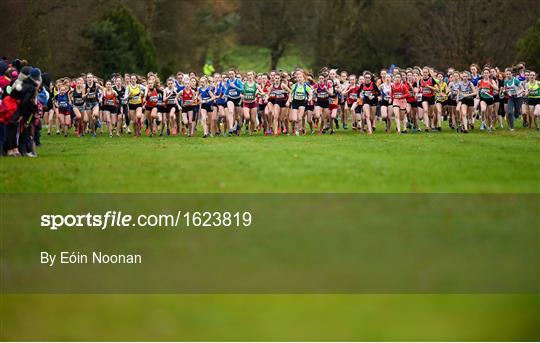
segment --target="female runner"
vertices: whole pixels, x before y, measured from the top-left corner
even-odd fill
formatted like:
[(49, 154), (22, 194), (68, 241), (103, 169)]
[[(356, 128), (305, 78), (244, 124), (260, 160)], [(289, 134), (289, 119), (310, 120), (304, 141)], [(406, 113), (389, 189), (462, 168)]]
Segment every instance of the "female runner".
[(83, 116), (85, 109), (85, 94), (84, 81), (82, 77), (77, 78), (75, 88), (72, 90), (71, 95), (73, 106), (73, 111), (75, 115), (77, 122), (77, 136), (80, 137), (84, 135), (84, 129)]
[(510, 131), (514, 131), (514, 122), (516, 115), (519, 111), (520, 103), (520, 98), (524, 91), (521, 83), (518, 78), (514, 77), (513, 72), (511, 68), (507, 68), (505, 71), (505, 77), (503, 91), (506, 100), (506, 104), (504, 105), (506, 116)]
[(173, 77), (169, 77), (167, 81), (167, 87), (163, 91), (163, 99), (165, 106), (165, 118), (162, 120), (167, 121), (167, 134), (177, 135), (178, 131), (176, 116), (176, 111), (177, 109), (176, 104), (176, 100), (177, 92)]
[(498, 86), (496, 81), (491, 78), (489, 68), (485, 68), (482, 73), (482, 79), (478, 81), (477, 85), (479, 94), (480, 102), (481, 117), (485, 123), (484, 127), (487, 127), (488, 132), (492, 132), (494, 124), (497, 114), (493, 112), (493, 108), (495, 101), (494, 95), (498, 92)]
[[(240, 135), (242, 124), (242, 120), (243, 116), (242, 109), (240, 105), (241, 98), (241, 94), (243, 90), (243, 83), (239, 77), (238, 79), (234, 69), (230, 69), (228, 73), (228, 79), (225, 83), (225, 95), (227, 103), (227, 110), (235, 122), (236, 120), (236, 135)], [(232, 127), (229, 127), (229, 133), (231, 133)]]
[(128, 100), (129, 115), (133, 124), (134, 137), (139, 137), (141, 133), (143, 112), (142, 111), (142, 102), (145, 97), (145, 93), (146, 89), (138, 82), (138, 77), (135, 75), (130, 75), (130, 82), (126, 88), (126, 93), (124, 97)]
[(450, 123), (449, 125), (451, 129), (456, 130), (461, 126), (461, 120), (460, 109), (457, 105), (457, 101), (459, 93), (460, 85), (460, 78), (458, 72), (454, 72), (449, 75), (449, 81), (447, 87), (449, 94), (447, 102), (448, 102), (448, 106), (450, 113)]
[(96, 130), (97, 122), (99, 118), (99, 103), (98, 99), (99, 85), (95, 82), (95, 78), (93, 74), (89, 73), (86, 77), (86, 93), (85, 104), (86, 106), (85, 111), (84, 122), (89, 124), (93, 137), (96, 137)]
[(156, 77), (151, 74), (147, 81), (147, 85), (148, 87), (145, 94), (145, 101), (146, 127), (146, 135), (152, 137), (156, 132), (156, 122), (158, 119), (158, 108), (159, 97), (162, 96), (161, 91), (156, 84)]
[(217, 109), (217, 132), (221, 132), (220, 126), (220, 122), (223, 121), (224, 123), (223, 135), (225, 136), (228, 132), (232, 136), (232, 131), (234, 120), (234, 116), (230, 115), (227, 109), (227, 102), (225, 97), (226, 89), (225, 83), (223, 81), (223, 76), (219, 73), (214, 73), (214, 83), (216, 100), (215, 102)]
[[(127, 127), (125, 128), (129, 129), (129, 121), (127, 101), (124, 97), (125, 93), (125, 88), (122, 83), (122, 79), (119, 75), (114, 78), (114, 84), (113, 89), (117, 94), (118, 100), (118, 104), (116, 118), (116, 132), (117, 136), (122, 132), (122, 128)], [(130, 129), (128, 133), (131, 133)]]
[(330, 81), (326, 79), (324, 72), (319, 75), (318, 81), (313, 87), (313, 91), (316, 100), (315, 103), (314, 118), (318, 121), (319, 129), (319, 134), (322, 134), (325, 129), (326, 123), (330, 116), (329, 113), (329, 99), (330, 95), (333, 91), (332, 85)]
[(259, 93), (258, 83), (255, 80), (255, 75), (253, 71), (249, 71), (247, 74), (247, 79), (243, 86), (243, 90), (241, 96), (242, 100), (243, 114), (243, 120), (250, 123), (249, 131), (250, 136), (255, 132), (257, 123), (257, 112), (258, 108), (257, 97)]
[(381, 95), (379, 89), (375, 84), (373, 80), (373, 74), (370, 72), (364, 72), (364, 83), (360, 86), (359, 91), (359, 98), (361, 94), (363, 101), (363, 112), (367, 126), (368, 134), (372, 136), (376, 119), (376, 114), (378, 102), (378, 97)]
[(58, 93), (53, 102), (55, 110), (56, 115), (59, 120), (60, 127), (63, 131), (64, 137), (67, 137), (69, 128), (71, 125), (71, 103), (68, 92), (68, 88), (64, 85), (60, 85), (59, 88)]
[(539, 122), (540, 112), (540, 82), (536, 78), (537, 75), (534, 71), (530, 71), (527, 83), (526, 84), (526, 93), (528, 100), (528, 108), (529, 126), (532, 130), (533, 126), (533, 122), (537, 130), (540, 130)]
[(290, 91), (286, 83), (282, 81), (281, 75), (279, 73), (275, 73), (273, 81), (270, 90), (268, 106), (272, 113), (272, 133), (276, 136), (281, 133), (281, 129), (279, 125), (279, 119), (283, 117), (287, 107), (286, 106), (287, 99), (286, 96)]
[(347, 89), (342, 93), (346, 100), (345, 103), (345, 110), (349, 111), (351, 115), (352, 125), (352, 130), (357, 130), (358, 120), (359, 115), (357, 113), (357, 109), (361, 108), (358, 103), (358, 95), (359, 85), (357, 84), (356, 75), (352, 74), (349, 77), (348, 85)]
[[(117, 123), (117, 119), (118, 95), (112, 86), (112, 82), (108, 80), (105, 84), (105, 89), (103, 92), (103, 107), (102, 105), (103, 115), (104, 119), (107, 124), (109, 132), (109, 136), (113, 138), (113, 126), (116, 127)], [(117, 136), (119, 136), (119, 132), (116, 132)]]
[(422, 96), (421, 101), (423, 111), (423, 115), (425, 127), (425, 131), (429, 133), (430, 129), (434, 130), (434, 108), (435, 103), (434, 94), (436, 81), (434, 79), (430, 74), (430, 70), (427, 66), (422, 69), (422, 77), (420, 80), (420, 88)]
[[(191, 138), (194, 132), (193, 115), (193, 109), (197, 95), (195, 90), (196, 84), (196, 79), (192, 78), (184, 84), (184, 88), (178, 93), (176, 98), (178, 103), (182, 110), (182, 120), (183, 126), (187, 128), (187, 136)], [(179, 100), (181, 101), (179, 104)]]
[(386, 127), (386, 131), (388, 134), (391, 130), (392, 108), (391, 100), (392, 86), (392, 78), (390, 74), (385, 74), (384, 79), (380, 85), (379, 84), (379, 89), (381, 93), (380, 110), (382, 119), (385, 123)]
[[(470, 81), (468, 72), (464, 71), (461, 75), (460, 88), (459, 87), (458, 107), (460, 108), (461, 116), (461, 129), (463, 133), (468, 133), (469, 128), (468, 123), (470, 122), (469, 118), (473, 118), (472, 117), (474, 110), (474, 98), (477, 94), (476, 88), (472, 82)], [(472, 129), (472, 123), (471, 126)]]
[(409, 95), (409, 90), (406, 84), (402, 80), (402, 76), (400, 73), (396, 73), (394, 77), (395, 78), (391, 88), (391, 95), (394, 115), (396, 124), (397, 132), (400, 133), (407, 133), (406, 119), (407, 119), (406, 113), (407, 107), (407, 99)]
[[(312, 97), (312, 91), (311, 87), (305, 80), (305, 75), (303, 71), (299, 70), (295, 74), (297, 82), (292, 86), (290, 94), (289, 99), (292, 99), (291, 107), (290, 120), (292, 122), (294, 134), (298, 136), (302, 130), (302, 122), (304, 118), (304, 114), (307, 106), (308, 101), (310, 101)], [(288, 100), (287, 107), (289, 104), (290, 100)]]
[(198, 89), (198, 94), (200, 106), (201, 121), (203, 128), (203, 138), (206, 138), (210, 136), (214, 129), (213, 121), (208, 117), (213, 113), (212, 103), (215, 98), (212, 87), (208, 85), (208, 81), (207, 77), (202, 76), (200, 80), (200, 85)]
[(436, 116), (434, 119), (434, 126), (436, 130), (441, 131), (442, 129), (443, 114), (446, 109), (448, 105), (448, 97), (447, 84), (444, 80), (444, 76), (442, 72), (438, 72), (436, 76), (437, 77), (435, 86)]

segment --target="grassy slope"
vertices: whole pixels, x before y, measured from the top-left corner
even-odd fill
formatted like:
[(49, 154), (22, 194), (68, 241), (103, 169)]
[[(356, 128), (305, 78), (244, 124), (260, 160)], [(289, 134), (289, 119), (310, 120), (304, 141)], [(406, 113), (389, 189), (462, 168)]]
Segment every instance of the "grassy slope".
[[(229, 49), (224, 53), (222, 63), (224, 69), (232, 67), (241, 69), (239, 70), (245, 72), (251, 70), (258, 72), (267, 72), (270, 68), (270, 50), (266, 48), (255, 46), (236, 46)], [(279, 61), (277, 68), (282, 70), (291, 71), (296, 67), (309, 65), (309, 60), (306, 56), (302, 56), (296, 51), (289, 49)]]
[(450, 132), (409, 135), (388, 134), (378, 131), (371, 137), (342, 130), (334, 135), (295, 137), (291, 136), (269, 137), (216, 137), (212, 139), (173, 137), (163, 139), (142, 137), (139, 141), (129, 136), (110, 139), (107, 135), (81, 138), (53, 136), (45, 137), (37, 159), (2, 159), (0, 165), (1, 191), (6, 192), (536, 192), (540, 191), (540, 132), (522, 129), (512, 133), (502, 129), (491, 135), (477, 131), (467, 135)]
[[(196, 138), (140, 139), (99, 137), (94, 141), (89, 137), (82, 138), (44, 137), (39, 159), (2, 159), (0, 164), (1, 192), (24, 192), (412, 192), (539, 192), (539, 133), (526, 130), (515, 132), (499, 131), (493, 135), (477, 132), (467, 135), (458, 135), (452, 132), (401, 136), (377, 132), (374, 137), (352, 134), (350, 130), (331, 136), (283, 137)], [(0, 338), (10, 340), (364, 340), (538, 340), (539, 300), (537, 295), (202, 295), (4, 295), (0, 298)]]

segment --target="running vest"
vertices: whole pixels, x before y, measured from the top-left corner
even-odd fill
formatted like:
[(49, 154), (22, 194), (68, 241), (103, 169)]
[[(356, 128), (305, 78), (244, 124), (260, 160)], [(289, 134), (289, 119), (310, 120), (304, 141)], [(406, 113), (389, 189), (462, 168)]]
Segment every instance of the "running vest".
[(506, 95), (512, 97), (518, 96), (517, 95), (518, 91), (518, 87), (520, 83), (520, 82), (517, 78), (513, 78), (510, 80), (505, 79), (504, 84), (504, 90)]
[(184, 89), (182, 92), (182, 105), (185, 106), (192, 106), (194, 103), (194, 93), (192, 89), (190, 89), (184, 88)]
[(210, 101), (211, 99), (210, 92), (211, 88), (208, 86), (205, 88), (199, 87), (198, 90), (198, 92), (201, 98), (201, 102), (204, 103), (206, 103)]
[(329, 95), (328, 88), (329, 88), (327, 83), (322, 84), (318, 83), (317, 83), (315, 87), (316, 87), (316, 95), (318, 100), (324, 100), (328, 99)]
[(159, 98), (159, 94), (157, 88), (152, 88), (154, 89), (148, 89), (148, 92), (146, 98), (146, 106), (149, 107), (156, 107), (158, 104)]
[(139, 86), (137, 85), (133, 87), (130, 85), (128, 85), (128, 90), (129, 94), (128, 96), (130, 105), (131, 104), (141, 104), (141, 90)]
[(302, 101), (307, 100), (307, 99), (309, 95), (309, 91), (311, 91), (311, 87), (308, 84), (304, 83), (300, 86), (299, 83), (295, 83), (293, 87), (293, 92), (292, 90), (294, 100)]
[(117, 97), (115, 93), (112, 90), (110, 94), (107, 94), (107, 91), (105, 91), (103, 99), (103, 105), (116, 107), (117, 105)]
[(392, 86), (392, 94), (393, 98), (397, 100), (404, 99), (408, 94), (408, 92), (407, 85), (402, 82), (400, 83), (394, 83)]
[(75, 106), (79, 106), (79, 107), (84, 105), (85, 101), (84, 101), (82, 92), (78, 92), (76, 88), (72, 93), (73, 101)]
[[(125, 88), (121, 86), (119, 90), (116, 86), (113, 86), (113, 91), (114, 89), (119, 96), (123, 96), (125, 93)], [(119, 99), (118, 99), (120, 104), (124, 105), (128, 102), (125, 99), (121, 98)]]
[(58, 108), (62, 110), (68, 110), (70, 106), (69, 105), (69, 101), (68, 94), (66, 93), (62, 95), (58, 93), (57, 98)]
[(481, 99), (493, 99), (494, 95), (494, 89), (490, 81), (484, 81), (483, 79), (479, 81), (477, 85), (478, 85), (479, 94)]
[(384, 82), (381, 86), (381, 91), (383, 100), (386, 101), (390, 101), (391, 95), (391, 85), (389, 85), (385, 83)]
[(427, 97), (433, 97), (434, 95), (434, 91), (430, 88), (428, 86), (434, 87), (434, 83), (433, 78), (430, 77), (426, 80), (422, 78), (420, 81), (420, 84), (422, 96)]
[(270, 98), (275, 100), (282, 101), (286, 100), (286, 91), (282, 88), (281, 84), (277, 87), (276, 88), (273, 84), (272, 86), (270, 96)]
[(251, 102), (255, 101), (255, 97), (257, 90), (257, 85), (254, 81), (252, 85), (250, 85), (247, 81), (244, 85), (244, 89), (243, 93), (244, 97), (243, 99), (247, 102)]
[(97, 87), (95, 83), (90, 87), (87, 86), (87, 90), (86, 97), (87, 102), (97, 102)]
[(436, 101), (441, 102), (443, 102), (447, 100), (448, 99), (447, 92), (447, 86), (446, 82), (442, 81), (440, 81), (437, 85), (436, 87), (437, 89), (435, 93), (435, 95)]
[(527, 83), (528, 94), (528, 98), (540, 98), (540, 89), (539, 91), (540, 86), (540, 82), (536, 80), (535, 80), (533, 84), (529, 83)]
[(177, 93), (175, 89), (173, 89), (167, 88), (167, 97), (168, 95), (166, 102), (167, 105), (175, 105), (176, 103), (176, 95)]
[(360, 89), (360, 91), (361, 95), (365, 98), (369, 98), (371, 96), (375, 96), (376, 94), (375, 88), (375, 84), (374, 82), (370, 82), (369, 86), (365, 83), (363, 83)]
[(466, 96), (463, 94), (468, 94), (472, 93), (472, 83), (469, 81), (465, 82), (460, 81), (459, 86), (459, 95), (458, 100), (460, 100), (467, 97), (467, 98), (472, 97), (472, 95), (468, 95)]
[(355, 85), (354, 87), (350, 88), (350, 89), (347, 95), (347, 103), (351, 105), (358, 100), (358, 95), (359, 85)]
[(232, 99), (236, 99), (240, 98), (240, 91), (235, 87), (241, 88), (241, 85), (239, 85), (240, 81), (237, 79), (236, 78), (233, 82), (229, 81), (227, 82), (226, 95), (227, 97)]
[(459, 83), (451, 81), (449, 85), (450, 89), (450, 98), (453, 100), (458, 100), (458, 96), (460, 88), (460, 87)]

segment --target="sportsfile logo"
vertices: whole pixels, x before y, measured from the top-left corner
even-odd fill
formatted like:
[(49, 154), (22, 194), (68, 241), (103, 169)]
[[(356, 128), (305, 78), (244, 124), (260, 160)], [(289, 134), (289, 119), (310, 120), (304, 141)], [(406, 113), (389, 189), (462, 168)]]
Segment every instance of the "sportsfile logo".
[(135, 223), (132, 223), (133, 216), (128, 214), (124, 214), (120, 211), (108, 211), (103, 214), (94, 214), (89, 212), (85, 214), (68, 214), (64, 215), (56, 214), (46, 214), (41, 216), (41, 226), (53, 230), (57, 230), (64, 227), (71, 228), (78, 227), (97, 228), (104, 230), (110, 227), (124, 227), (135, 226)]
[(237, 212), (217, 211), (193, 212), (180, 210), (173, 214), (143, 214), (135, 216), (118, 211), (108, 211), (103, 214), (90, 213), (82, 214), (45, 214), (41, 216), (41, 221), (40, 226), (51, 230), (57, 230), (61, 228), (94, 228), (104, 230), (109, 228), (146, 227), (166, 228), (177, 227), (247, 227), (251, 226), (253, 217), (251, 212)]

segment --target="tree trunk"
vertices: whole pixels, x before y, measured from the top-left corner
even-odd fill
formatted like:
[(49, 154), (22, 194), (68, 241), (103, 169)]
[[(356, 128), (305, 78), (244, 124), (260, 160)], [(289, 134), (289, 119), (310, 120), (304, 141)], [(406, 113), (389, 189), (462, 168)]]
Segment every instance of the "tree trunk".
[(285, 45), (281, 42), (277, 42), (271, 50), (271, 70), (276, 70), (279, 60), (283, 55), (285, 50)]

